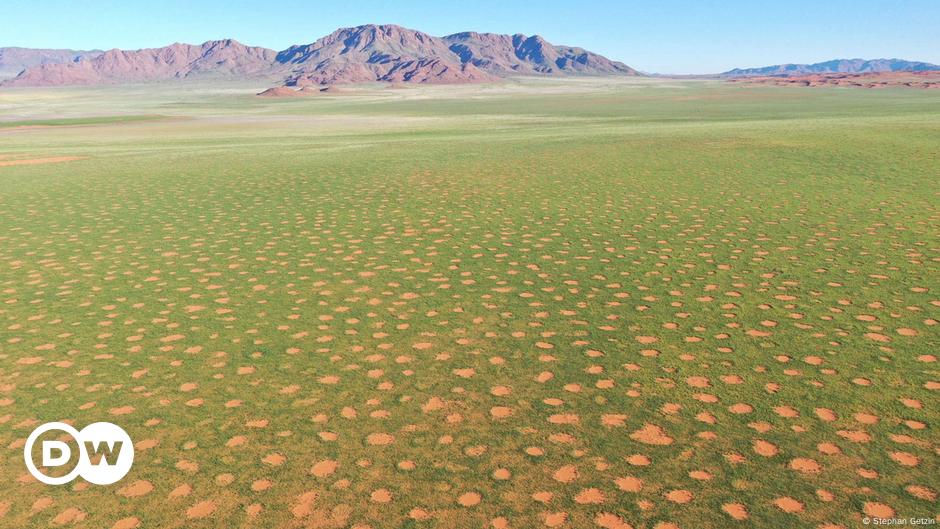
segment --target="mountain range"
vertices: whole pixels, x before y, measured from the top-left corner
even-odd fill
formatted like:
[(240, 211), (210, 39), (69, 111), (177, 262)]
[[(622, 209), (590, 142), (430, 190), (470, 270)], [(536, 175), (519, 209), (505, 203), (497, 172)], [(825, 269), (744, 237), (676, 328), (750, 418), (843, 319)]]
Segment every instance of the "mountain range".
[(135, 83), (204, 78), (245, 78), (262, 79), (288, 86), (321, 85), (375, 81), (437, 83), (486, 82), (513, 75), (565, 76), (570, 75), (640, 75), (637, 71), (624, 64), (580, 48), (553, 45), (540, 36), (508, 35), (468, 32), (439, 37), (394, 25), (368, 25), (339, 29), (309, 44), (292, 46), (282, 51), (248, 46), (231, 39), (211, 41), (198, 45), (176, 43), (166, 47), (134, 50), (114, 49), (102, 52), (76, 52), (68, 50), (34, 50), (32, 55), (21, 52), (11, 54), (7, 61), (7, 48), (0, 48), (2, 69), (22, 68), (16, 76), (3, 82), (4, 86), (48, 86)]
[[(42, 86), (140, 83), (187, 79), (255, 79), (281, 86), (326, 85), (375, 81), (425, 83), (451, 83), (488, 82), (515, 75), (555, 76), (602, 75), (636, 76), (641, 74), (627, 65), (578, 47), (553, 45), (538, 35), (465, 32), (440, 37), (395, 25), (366, 25), (339, 29), (309, 44), (295, 45), (281, 51), (245, 45), (232, 39), (215, 40), (196, 45), (177, 43), (164, 47), (133, 50), (91, 50), (0, 48), (0, 86)], [(890, 72), (914, 72), (940, 70), (939, 65), (898, 59), (838, 59), (812, 64), (784, 64), (753, 68), (737, 68), (717, 75), (724, 77), (791, 77), (819, 74), (856, 74)]]
[(782, 64), (755, 68), (735, 69), (722, 73), (723, 76), (796, 76), (812, 74), (841, 73), (847, 73), (851, 74), (866, 73), (926, 71), (940, 70), (940, 65), (897, 59), (876, 59), (872, 60), (858, 59), (837, 59), (813, 64)]
[(36, 49), (16, 47), (0, 47), (0, 79), (14, 77), (24, 69), (45, 64), (67, 63), (92, 58), (103, 53), (99, 50), (92, 50), (91, 51), (62, 49)]

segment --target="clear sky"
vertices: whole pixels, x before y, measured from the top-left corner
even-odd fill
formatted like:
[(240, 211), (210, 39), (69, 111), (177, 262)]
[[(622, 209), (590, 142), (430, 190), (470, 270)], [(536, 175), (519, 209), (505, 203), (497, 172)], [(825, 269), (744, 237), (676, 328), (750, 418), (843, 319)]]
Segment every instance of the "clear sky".
[(606, 0), (528, 1), (498, 0), (432, 1), (333, 0), (328, 2), (291, 0), (165, 0), (146, 2), (107, 0), (1, 0), (0, 13), (0, 46), (90, 49), (159, 47), (174, 42), (199, 43), (216, 38), (234, 38), (247, 44), (282, 49), (290, 45), (309, 43), (339, 27), (373, 23), (394, 23), (439, 36), (465, 30), (485, 32), (539, 34), (553, 43), (581, 46), (650, 73), (707, 73), (787, 62), (815, 62), (836, 58), (899, 58), (940, 63), (940, 0), (662, 0), (656, 1)]

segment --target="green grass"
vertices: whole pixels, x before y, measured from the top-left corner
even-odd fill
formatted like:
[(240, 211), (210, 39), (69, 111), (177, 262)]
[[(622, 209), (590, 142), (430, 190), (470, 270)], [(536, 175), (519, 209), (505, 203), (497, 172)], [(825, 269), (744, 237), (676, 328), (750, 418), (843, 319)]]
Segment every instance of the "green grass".
[(96, 125), (122, 123), (161, 119), (163, 116), (141, 115), (132, 115), (130, 116), (120, 115), (114, 116), (98, 116), (82, 118), (45, 119), (10, 121), (0, 121), (0, 128), (29, 127), (75, 126), (86, 125)]
[[(940, 95), (929, 91), (740, 87), (711, 82), (594, 81), (357, 91), (347, 96), (275, 101), (253, 98), (251, 90), (145, 87), (0, 92), (15, 115), (83, 117), (121, 111), (188, 118), (0, 132), (0, 157), (84, 156), (88, 159), (58, 164), (0, 167), (0, 437), (8, 448), (0, 475), (0, 526), (46, 526), (69, 506), (86, 513), (75, 527), (109, 527), (122, 518), (138, 517), (144, 527), (481, 527), (501, 516), (513, 527), (542, 527), (546, 514), (566, 512), (566, 528), (595, 527), (598, 514), (609, 513), (640, 529), (667, 522), (691, 528), (859, 526), (867, 502), (885, 503), (901, 517), (937, 517), (936, 503), (904, 490), (913, 484), (937, 493), (938, 275)], [(150, 449), (138, 450), (134, 470), (117, 486), (77, 489), (24, 482), (21, 444), (36, 422), (113, 420)], [(630, 437), (647, 423), (661, 427), (673, 443), (649, 446)], [(118, 495), (122, 485), (148, 480), (154, 491), (134, 499)], [(202, 501), (215, 502), (213, 518), (187, 520), (187, 509)], [(720, 509), (725, 503), (745, 504), (750, 520), (736, 523)], [(787, 467), (796, 457), (816, 460), (822, 472), (805, 474)], [(785, 514), (772, 503), (785, 495), (802, 502), (802, 513)], [(313, 463), (330, 459), (339, 465), (329, 477), (311, 476)], [(644, 480), (640, 492), (621, 491), (616, 480), (630, 476)], [(678, 505), (664, 497), (672, 489), (692, 492), (692, 502)], [(574, 482), (560, 482), (552, 474), (570, 464), (579, 470)], [(479, 506), (462, 507), (457, 499), (467, 491), (481, 494)], [(579, 493), (600, 490), (603, 504), (578, 503)], [(759, 438), (778, 447), (768, 458), (752, 449)], [(301, 493), (318, 493), (306, 511), (296, 509)], [(369, 445), (375, 432), (395, 436), (389, 445)], [(911, 468), (895, 462), (898, 451), (918, 458)], [(388, 504), (370, 499), (379, 488), (391, 493)], [(428, 511), (428, 521), (409, 518), (415, 507)], [(182, 484), (192, 488), (187, 496), (168, 498)], [(631, 464), (636, 453), (650, 458), (647, 467)], [(45, 496), (54, 502), (38, 512), (33, 503)], [(509, 418), (493, 417), (494, 407), (510, 408)], [(821, 407), (835, 412), (834, 422), (820, 419)], [(252, 483), (267, 479), (272, 487), (253, 491)], [(494, 479), (496, 469), (509, 469), (509, 480)], [(868, 443), (844, 437), (865, 431)], [(440, 409), (421, 409), (435, 396)]]

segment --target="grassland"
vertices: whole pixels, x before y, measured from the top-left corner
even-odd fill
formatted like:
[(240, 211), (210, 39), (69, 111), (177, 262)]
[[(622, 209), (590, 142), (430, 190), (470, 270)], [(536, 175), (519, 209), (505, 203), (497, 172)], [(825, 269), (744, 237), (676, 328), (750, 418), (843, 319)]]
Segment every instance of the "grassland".
[[(0, 160), (55, 160), (0, 168), (0, 526), (109, 528), (290, 527), (590, 528), (858, 527), (864, 516), (937, 518), (940, 481), (938, 326), (940, 303), (940, 94), (920, 90), (753, 87), (698, 81), (524, 81), (504, 85), (394, 89), (365, 88), (343, 95), (269, 101), (240, 86), (175, 86), (0, 91), (0, 113), (8, 123), (53, 120), (60, 126), (0, 126)], [(37, 423), (113, 421), (128, 430), (138, 449), (135, 467), (114, 486), (43, 486), (28, 476), (22, 461), (22, 443)]]

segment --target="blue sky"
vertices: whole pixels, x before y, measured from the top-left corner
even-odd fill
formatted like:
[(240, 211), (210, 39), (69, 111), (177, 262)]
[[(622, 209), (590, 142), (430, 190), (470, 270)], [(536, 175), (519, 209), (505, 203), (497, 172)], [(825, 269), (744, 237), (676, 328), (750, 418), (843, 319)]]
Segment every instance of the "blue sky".
[(194, 43), (217, 38), (234, 38), (247, 44), (282, 49), (292, 44), (308, 43), (338, 27), (372, 23), (394, 23), (438, 35), (468, 30), (508, 33), (541, 34), (551, 42), (585, 47), (647, 72), (674, 73), (712, 73), (736, 67), (750, 67), (786, 62), (815, 62), (835, 58), (871, 58), (892, 57), (940, 63), (940, 0), (804, 0), (770, 1), (755, 0), (565, 1), (544, 0), (537, 2), (470, 0), (462, 2), (424, 1), (335, 0), (328, 2), (287, 0), (268, 2), (261, 0), (162, 0), (158, 2), (91, 0), (80, 2), (73, 0), (32, 1), (4, 0), (0, 5), (0, 46), (91, 48), (134, 48), (162, 46), (176, 41)]

